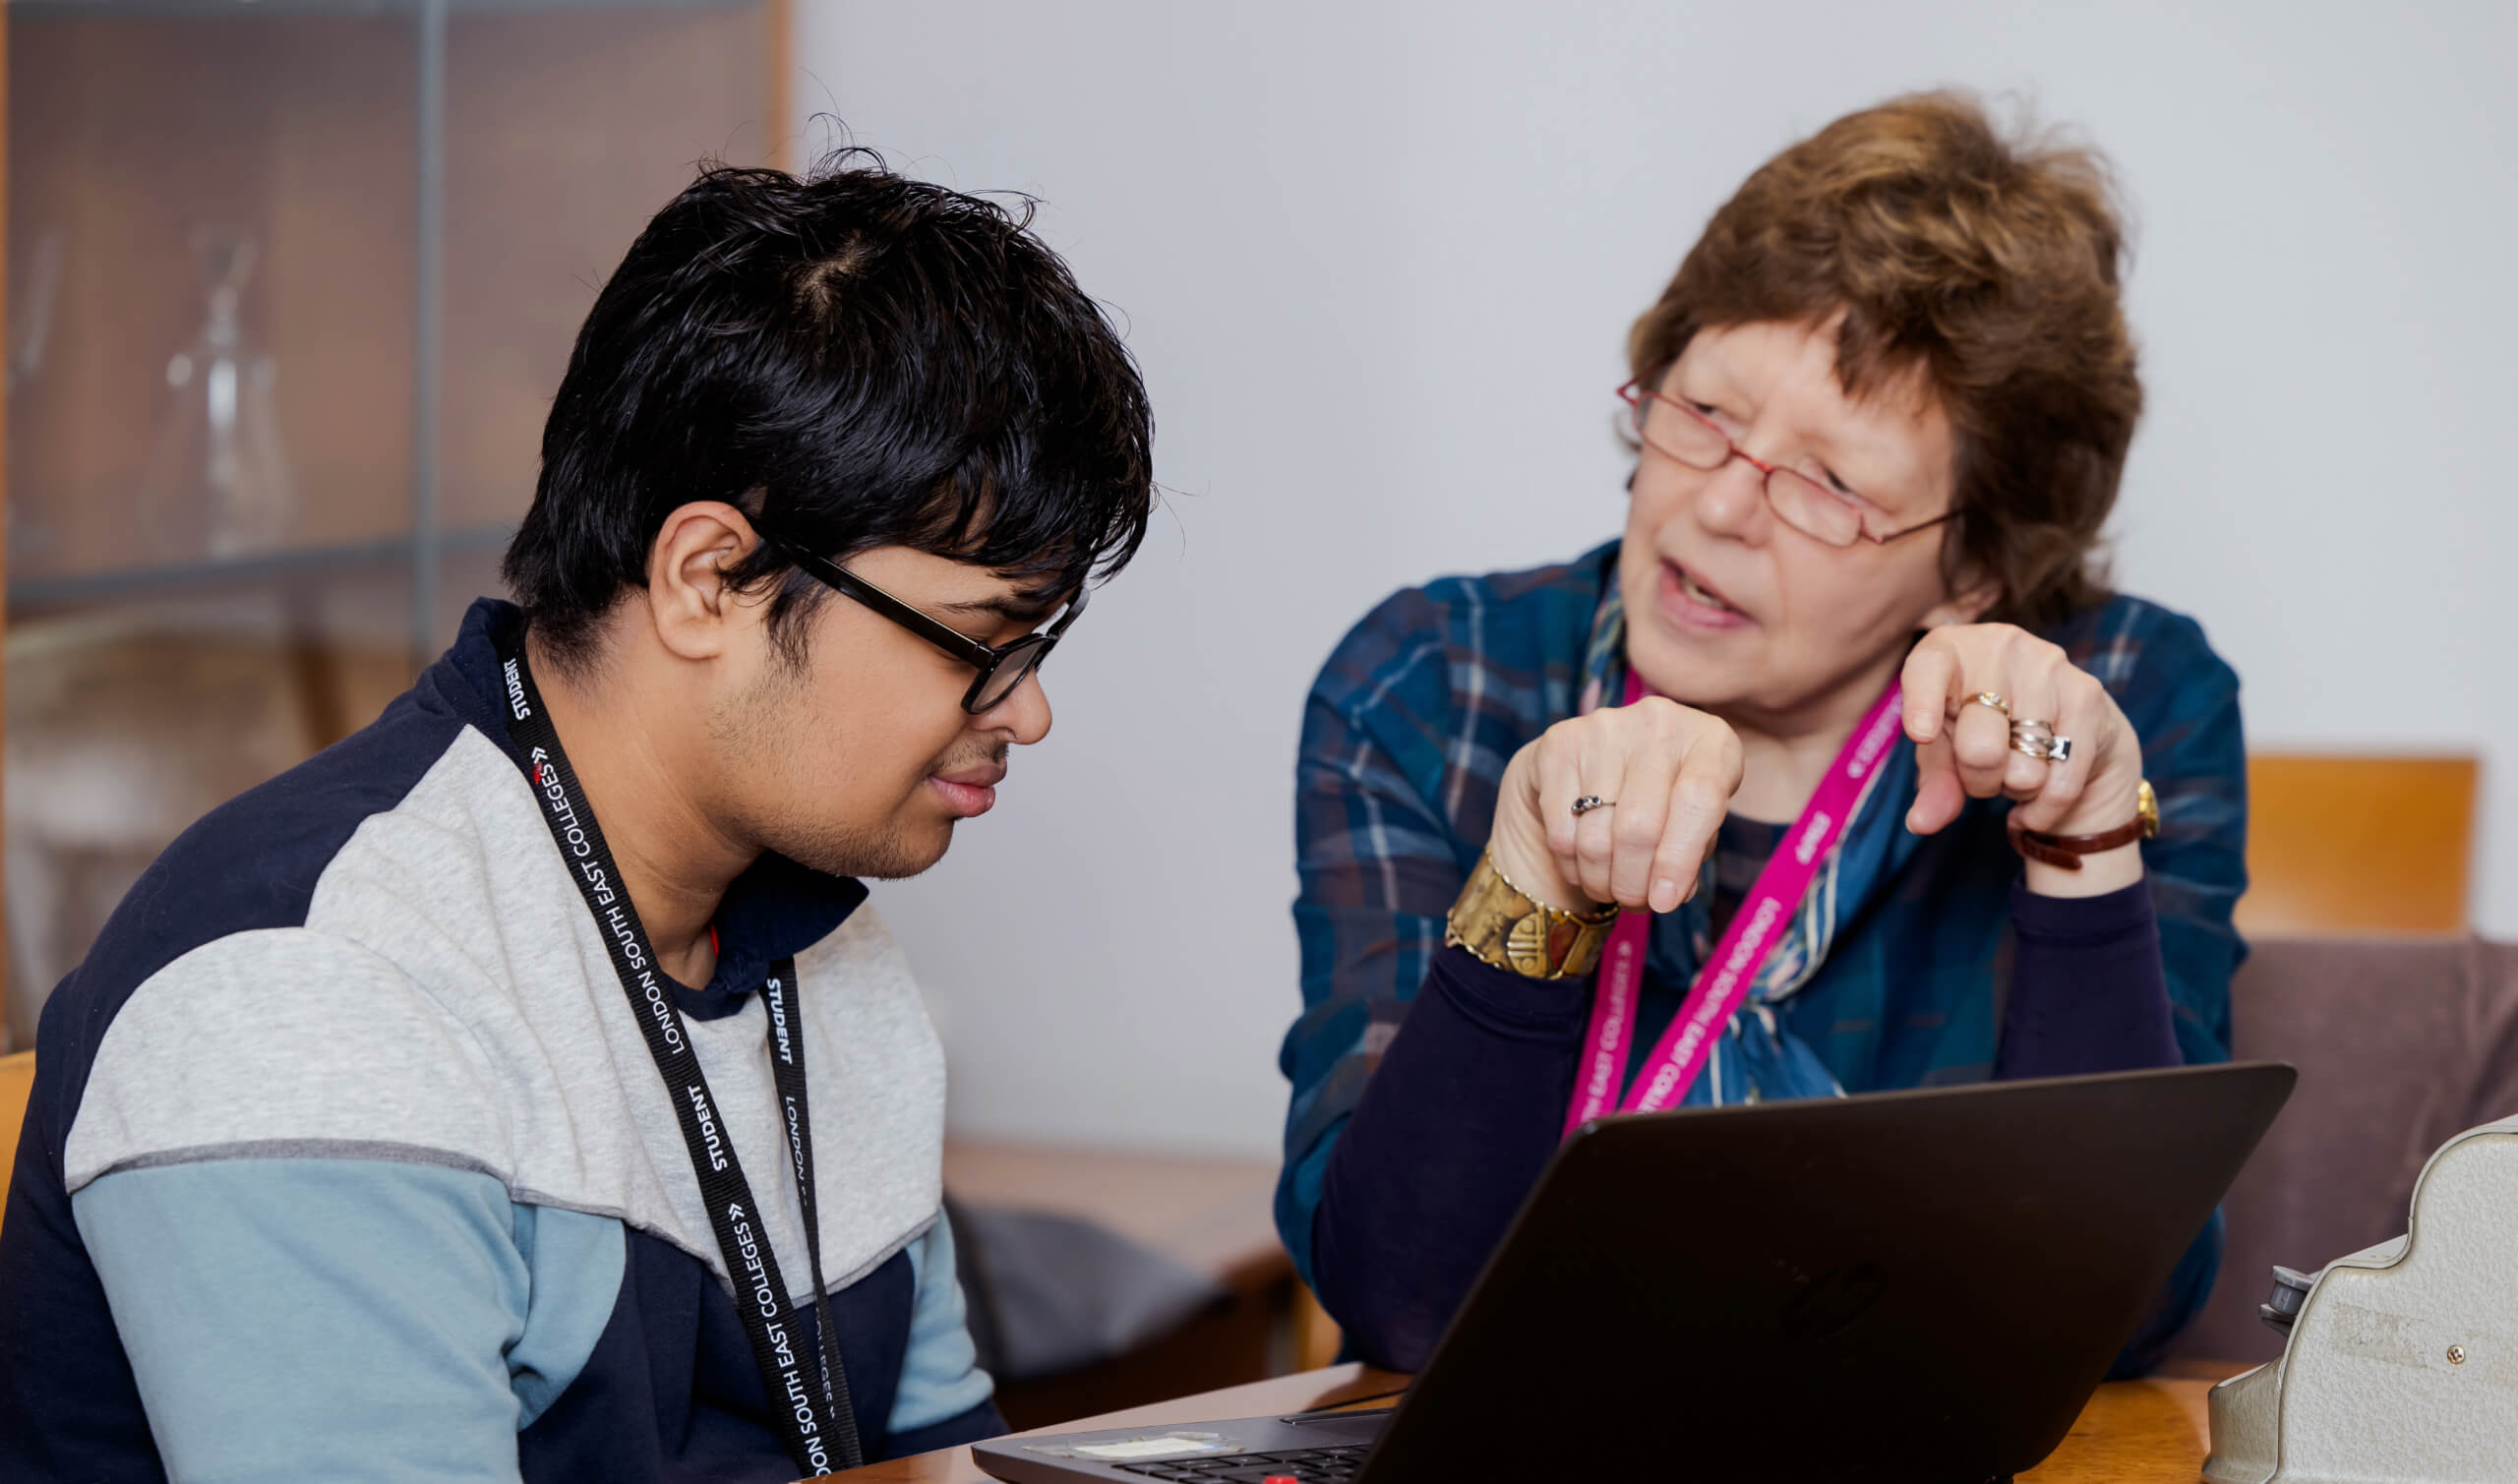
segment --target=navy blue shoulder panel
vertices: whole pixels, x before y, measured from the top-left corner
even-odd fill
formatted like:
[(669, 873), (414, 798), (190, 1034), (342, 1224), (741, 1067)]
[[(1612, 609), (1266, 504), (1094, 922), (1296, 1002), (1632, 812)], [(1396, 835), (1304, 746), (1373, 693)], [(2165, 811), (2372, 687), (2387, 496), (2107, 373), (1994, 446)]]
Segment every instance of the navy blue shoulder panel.
[(150, 865), (112, 914), (83, 963), (56, 987), (44, 1006), (38, 1034), (38, 1073), (29, 1122), (40, 1113), (58, 1158), (100, 1042), (122, 1006), (141, 983), (181, 956), (230, 933), (302, 924), (321, 874), (366, 818), (395, 807), (468, 725), (496, 725), (471, 674), (490, 653), (489, 626), (514, 614), (508, 605), (484, 603), (468, 614), (458, 642), (365, 730), (210, 811), (182, 834)]
[[(319, 879), (364, 820), (396, 807), (469, 725), (502, 746), (509, 745), (497, 639), (522, 619), (511, 606), (484, 601), (467, 615), (459, 641), (370, 728), (209, 814), (167, 850), (123, 900), (85, 962), (55, 989), (42, 1014), (37, 1074), (0, 1235), (0, 1477), (159, 1481), (165, 1477), (104, 1292), (78, 1232), (64, 1179), (63, 1149), (104, 1034), (140, 984), (182, 955), (230, 933), (302, 924)], [(730, 1294), (700, 1262), (657, 1239), (631, 1231), (622, 1297), (583, 1372), (518, 1440), (526, 1479), (787, 1480), (794, 1474), (767, 1426), (768, 1403)], [(916, 1282), (905, 1252), (832, 1298), (830, 1308), (869, 1455), (880, 1456), (908, 1344)], [(764, 965), (825, 936), (864, 898), (863, 886), (770, 859), (756, 864), (725, 913), (729, 954), (754, 986)], [(916, 1446), (996, 1431), (994, 1408), (986, 1406), (904, 1440)]]
[(514, 619), (507, 604), (481, 604), (468, 615), (460, 641), (369, 728), (205, 816), (161, 855), (116, 909), (85, 961), (52, 992), (40, 1020), (36, 1078), (0, 1225), (0, 1291), (12, 1296), (0, 1329), (0, 1477), (155, 1481), (164, 1477), (105, 1295), (77, 1230), (64, 1179), (63, 1151), (98, 1047), (113, 1019), (141, 983), (183, 954), (232, 932), (302, 924), (321, 873), (366, 817), (395, 807), (466, 726), (496, 726), (480, 683), (497, 678), (488, 625)]
[[(630, 1230), (626, 1271), (616, 1311), (576, 1378), (517, 1439), (524, 1484), (600, 1479), (617, 1484), (682, 1484), (686, 1481), (784, 1484), (796, 1475), (769, 1427), (769, 1402), (730, 1292), (703, 1264), (660, 1238)], [(904, 1251), (856, 1283), (830, 1295), (828, 1306), (868, 1459), (888, 1456), (884, 1432), (904, 1365), (915, 1293), (914, 1266)], [(809, 1310), (801, 1329), (813, 1333)]]

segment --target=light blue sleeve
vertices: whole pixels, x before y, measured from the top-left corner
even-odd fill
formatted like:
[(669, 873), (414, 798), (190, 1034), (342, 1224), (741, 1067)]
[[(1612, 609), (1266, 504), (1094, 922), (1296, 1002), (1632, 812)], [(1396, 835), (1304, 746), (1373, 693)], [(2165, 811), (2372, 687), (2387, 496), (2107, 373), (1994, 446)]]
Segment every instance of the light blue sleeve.
[(940, 1213), (931, 1229), (908, 1248), (916, 1284), (908, 1346), (887, 1431), (896, 1436), (957, 1417), (987, 1401), (993, 1394), (992, 1379), (977, 1365), (976, 1349), (967, 1329), (965, 1300), (958, 1278), (953, 1238), (947, 1220)]
[(626, 1266), (626, 1241), (616, 1220), (514, 1204), (491, 1174), (436, 1165), (357, 1158), (251, 1158), (142, 1168), (103, 1176), (73, 1197), (73, 1214), (103, 1286), (168, 1474), (185, 1483), (347, 1478), (406, 1484), (518, 1479), (516, 1434), (576, 1377), (610, 1318)]

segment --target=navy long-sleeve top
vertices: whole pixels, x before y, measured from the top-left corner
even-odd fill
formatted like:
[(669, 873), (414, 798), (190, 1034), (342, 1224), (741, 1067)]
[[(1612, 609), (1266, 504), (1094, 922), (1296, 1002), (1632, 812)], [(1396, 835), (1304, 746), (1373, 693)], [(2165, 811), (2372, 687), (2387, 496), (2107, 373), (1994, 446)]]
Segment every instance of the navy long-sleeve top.
[[(1418, 1368), (1558, 1143), (1588, 1024), (1589, 997), (1581, 983), (1533, 981), (1452, 948), (1437, 954), (1405, 1030), (1394, 1039), (1332, 1158), (1313, 1232), (1314, 1280), (1320, 1297), (1363, 1356), (1400, 1369)], [(2084, 899), (2044, 898), (2019, 890), (2013, 900), (2018, 945), (1998, 1078), (2055, 1076), (2174, 1064), (2178, 1061), (2148, 889), (2140, 884)], [(2137, 1369), (2188, 1316), (2184, 1304), (2173, 1301), (2138, 1340), (2124, 1367)]]

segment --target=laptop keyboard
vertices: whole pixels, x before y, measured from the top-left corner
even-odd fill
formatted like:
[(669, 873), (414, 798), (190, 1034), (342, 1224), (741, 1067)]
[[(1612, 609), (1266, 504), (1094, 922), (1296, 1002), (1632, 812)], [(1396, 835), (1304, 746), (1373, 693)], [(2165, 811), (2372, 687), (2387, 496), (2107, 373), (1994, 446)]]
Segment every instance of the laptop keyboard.
[(1363, 1466), (1368, 1450), (1359, 1445), (1264, 1454), (1237, 1454), (1197, 1458), (1115, 1465), (1125, 1471), (1158, 1479), (1202, 1484), (1255, 1484), (1272, 1477), (1290, 1477), (1304, 1484), (1348, 1484)]

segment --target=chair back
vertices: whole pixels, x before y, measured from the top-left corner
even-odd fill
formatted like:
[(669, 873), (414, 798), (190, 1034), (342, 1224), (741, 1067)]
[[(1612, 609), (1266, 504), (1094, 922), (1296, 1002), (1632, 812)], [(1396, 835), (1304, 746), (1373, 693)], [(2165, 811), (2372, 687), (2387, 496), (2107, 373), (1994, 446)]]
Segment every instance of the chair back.
[(2478, 767), (2474, 756), (2378, 756), (2253, 754), (2248, 758), (2248, 890), (2237, 906), (2237, 925), (2248, 938), (2286, 936), (2362, 936), (2380, 933), (2462, 934), (2466, 931)]
[(0, 1213), (5, 1213), (7, 1190), (33, 1085), (35, 1052), (29, 1050), (0, 1057)]

